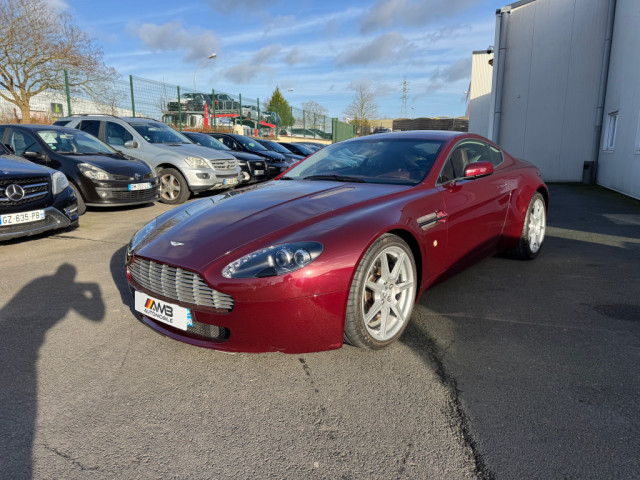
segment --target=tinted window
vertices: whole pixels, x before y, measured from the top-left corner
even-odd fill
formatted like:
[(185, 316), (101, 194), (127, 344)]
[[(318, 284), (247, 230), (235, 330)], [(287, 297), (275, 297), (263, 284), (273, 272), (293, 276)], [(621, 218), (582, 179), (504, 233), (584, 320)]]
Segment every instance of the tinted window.
[(32, 151), (37, 153), (41, 153), (42, 149), (36, 140), (34, 136), (27, 132), (12, 130), (9, 136), (8, 142), (13, 149), (16, 155), (22, 156), (25, 151)]
[(429, 172), (442, 146), (442, 141), (417, 139), (377, 139), (342, 142), (327, 147), (317, 152), (289, 172), (286, 177), (303, 180), (330, 179), (335, 176), (370, 183), (381, 183), (415, 185), (424, 179)]
[(232, 150), (236, 150), (239, 148), (238, 147), (232, 139), (228, 137), (220, 137), (217, 139), (230, 149)]
[(219, 150), (229, 151), (230, 150), (227, 146), (222, 143), (217, 139), (209, 135), (198, 133), (190, 133), (185, 135), (196, 143), (200, 145), (212, 148)]
[(92, 120), (84, 120), (79, 123), (78, 128), (83, 131), (96, 137), (100, 137), (99, 136), (100, 121)]
[(256, 141), (250, 138), (241, 136), (237, 138), (237, 141), (243, 145), (246, 148), (251, 151), (267, 151), (268, 149), (261, 144), (260, 144)]
[(58, 120), (54, 122), (53, 125), (62, 126), (66, 126), (72, 120)]
[(106, 122), (105, 127), (105, 139), (107, 144), (119, 146), (124, 146), (125, 142), (133, 140), (132, 134), (126, 130), (123, 126), (113, 122)]
[(503, 162), (503, 158), (502, 153), (499, 149), (491, 145), (488, 145), (489, 151), (490, 151), (491, 161), (495, 167), (499, 165)]

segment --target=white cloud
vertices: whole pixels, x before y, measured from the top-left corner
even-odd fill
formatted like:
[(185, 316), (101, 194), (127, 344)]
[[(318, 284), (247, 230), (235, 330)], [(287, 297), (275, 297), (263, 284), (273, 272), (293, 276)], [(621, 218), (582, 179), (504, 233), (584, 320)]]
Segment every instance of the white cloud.
[(450, 16), (460, 11), (468, 9), (480, 0), (378, 0), (363, 17), (360, 28), (362, 32), (368, 32), (382, 28), (391, 28), (401, 26), (417, 27), (425, 25), (435, 19)]
[(406, 55), (407, 47), (407, 41), (401, 34), (394, 32), (381, 35), (366, 43), (337, 56), (336, 63), (341, 66), (348, 65), (364, 65), (379, 62), (397, 62), (398, 59)]
[(47, 5), (53, 10), (58, 13), (60, 13), (69, 9), (70, 7), (69, 5), (66, 1), (62, 0), (46, 0)]
[(205, 58), (219, 49), (219, 41), (216, 36), (212, 31), (199, 28), (189, 28), (188, 30), (183, 27), (180, 21), (173, 21), (160, 25), (148, 23), (142, 24), (129, 24), (127, 28), (129, 33), (140, 38), (145, 46), (154, 51), (171, 51), (180, 50), (184, 52), (184, 61), (191, 62)]

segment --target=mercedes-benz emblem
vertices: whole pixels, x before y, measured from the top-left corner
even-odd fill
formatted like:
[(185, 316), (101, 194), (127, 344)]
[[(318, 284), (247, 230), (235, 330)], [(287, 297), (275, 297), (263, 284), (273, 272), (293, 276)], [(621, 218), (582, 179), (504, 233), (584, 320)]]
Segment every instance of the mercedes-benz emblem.
[(11, 184), (5, 189), (5, 193), (6, 197), (12, 201), (17, 202), (23, 199), (25, 194), (24, 189), (19, 185), (15, 184)]
[(134, 178), (136, 179), (134, 180), (139, 180), (141, 177), (139, 173), (135, 173)]

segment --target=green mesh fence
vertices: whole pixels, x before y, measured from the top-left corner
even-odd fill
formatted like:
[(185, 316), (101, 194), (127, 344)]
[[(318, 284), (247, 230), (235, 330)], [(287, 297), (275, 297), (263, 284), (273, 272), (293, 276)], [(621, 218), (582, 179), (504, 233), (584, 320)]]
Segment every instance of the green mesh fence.
[[(67, 93), (64, 89), (47, 91), (33, 97), (30, 103), (32, 120), (47, 123), (70, 114), (102, 114), (126, 117), (145, 117), (164, 122), (180, 130), (211, 131), (232, 131), (252, 136), (275, 137), (289, 137), (308, 140), (331, 140), (335, 138), (334, 131), (335, 119), (293, 107), (287, 112), (284, 105), (271, 111), (266, 111), (266, 105), (258, 99), (211, 89), (193, 89), (133, 76), (93, 86), (89, 90), (70, 87)], [(22, 116), (20, 110), (10, 102), (0, 99), (0, 117), (3, 122), (20, 122)], [(344, 137), (349, 129), (342, 129), (340, 137)]]

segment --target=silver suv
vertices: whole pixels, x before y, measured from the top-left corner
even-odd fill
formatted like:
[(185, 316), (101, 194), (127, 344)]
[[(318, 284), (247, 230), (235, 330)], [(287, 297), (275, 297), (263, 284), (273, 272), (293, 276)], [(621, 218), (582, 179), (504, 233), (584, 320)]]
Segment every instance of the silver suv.
[(118, 117), (107, 115), (79, 115), (59, 119), (54, 124), (80, 129), (97, 137), (126, 154), (144, 161), (157, 171), (160, 182), (160, 201), (169, 204), (181, 204), (189, 198), (190, 194), (208, 190), (230, 188), (238, 184), (242, 179), (241, 170), (235, 157), (224, 152), (196, 145), (183, 135), (167, 125), (151, 119), (126, 117)]

